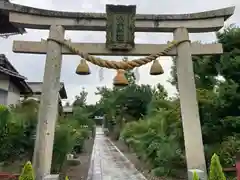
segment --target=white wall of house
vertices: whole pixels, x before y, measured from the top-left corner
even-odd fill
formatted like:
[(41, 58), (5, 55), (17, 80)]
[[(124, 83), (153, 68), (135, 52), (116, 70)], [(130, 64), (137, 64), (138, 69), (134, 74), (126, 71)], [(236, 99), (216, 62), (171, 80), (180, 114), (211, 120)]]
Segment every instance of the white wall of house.
[(7, 105), (8, 92), (5, 90), (0, 89), (0, 104)]
[(7, 105), (8, 103), (8, 93), (9, 81), (9, 77), (5, 75), (1, 74), (0, 75), (0, 104), (2, 104)]
[(19, 102), (20, 98), (20, 92), (18, 88), (11, 82), (10, 81), (9, 77), (3, 74), (0, 74), (0, 104), (9, 105), (13, 104), (17, 104)]
[(7, 101), (8, 105), (17, 104), (19, 102), (20, 98), (20, 92), (18, 88), (11, 82), (9, 84), (8, 95), (8, 99)]
[(9, 87), (9, 77), (3, 74), (0, 74), (0, 89), (8, 91)]

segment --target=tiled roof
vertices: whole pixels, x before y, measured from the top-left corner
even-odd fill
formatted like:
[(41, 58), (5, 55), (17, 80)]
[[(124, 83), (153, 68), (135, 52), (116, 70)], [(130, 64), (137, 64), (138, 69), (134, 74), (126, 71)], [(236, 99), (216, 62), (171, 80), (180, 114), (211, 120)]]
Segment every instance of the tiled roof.
[(9, 22), (9, 13), (3, 10), (0, 10), (0, 36), (8, 36), (18, 34), (22, 34), (26, 32), (24, 28), (20, 28), (14, 25), (13, 23)]
[(4, 74), (10, 77), (10, 81), (11, 81), (19, 88), (21, 93), (24, 94), (32, 93), (32, 89), (30, 87), (25, 81), (27, 78), (19, 74), (18, 72), (8, 60), (4, 54), (0, 54), (0, 73)]
[[(41, 94), (42, 92), (42, 88), (43, 82), (27, 82), (29, 86), (30, 86), (33, 91), (34, 94)], [(59, 92), (61, 99), (67, 99), (67, 95), (64, 83), (62, 82), (60, 82), (60, 88)]]

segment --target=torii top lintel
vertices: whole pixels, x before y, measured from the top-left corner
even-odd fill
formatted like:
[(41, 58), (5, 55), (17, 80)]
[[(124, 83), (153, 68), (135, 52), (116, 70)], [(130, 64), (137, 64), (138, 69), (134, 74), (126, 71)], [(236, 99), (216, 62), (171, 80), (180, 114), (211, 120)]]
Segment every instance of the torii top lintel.
[[(5, 10), (3, 11), (9, 12), (9, 20), (14, 23), (15, 23), (21, 27), (27, 28), (38, 29), (49, 29), (50, 25), (55, 24), (62, 25), (67, 30), (78, 30), (101, 31), (106, 31), (106, 13), (91, 13), (69, 12), (47, 10), (25, 6), (20, 5), (11, 3), (7, 0), (0, 0), (0, 10)], [(206, 11), (198, 13), (180, 14), (166, 14), (160, 15), (138, 14), (136, 16), (136, 27), (135, 32), (173, 32), (175, 28), (182, 27), (186, 27), (190, 33), (203, 32), (210, 32), (217, 31), (222, 28), (226, 19), (233, 15), (235, 8), (233, 5), (233, 7), (229, 7), (210, 11)]]

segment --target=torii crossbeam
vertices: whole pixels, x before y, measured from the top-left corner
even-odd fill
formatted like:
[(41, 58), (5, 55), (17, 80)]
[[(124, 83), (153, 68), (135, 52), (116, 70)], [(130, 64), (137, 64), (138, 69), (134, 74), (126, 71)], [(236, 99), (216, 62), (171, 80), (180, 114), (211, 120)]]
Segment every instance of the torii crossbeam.
[[(136, 44), (134, 49), (130, 51), (111, 51), (105, 47), (105, 43), (72, 43), (72, 45), (78, 49), (79, 49), (84, 53), (88, 53), (92, 55), (113, 56), (147, 56), (151, 54), (155, 54), (162, 51), (167, 48), (168, 44)], [(13, 52), (19, 53), (42, 54), (46, 54), (47, 52), (47, 41), (44, 40), (40, 42), (30, 41), (14, 41), (13, 46)], [(214, 53), (215, 54), (222, 54), (222, 46), (220, 43), (208, 44), (203, 44), (196, 42), (192, 43), (191, 44), (190, 50), (192, 55), (210, 55)], [(63, 46), (61, 51), (63, 55), (72, 55), (75, 53), (73, 53), (68, 49), (64, 47)], [(163, 56), (177, 56), (177, 49), (175, 48)]]

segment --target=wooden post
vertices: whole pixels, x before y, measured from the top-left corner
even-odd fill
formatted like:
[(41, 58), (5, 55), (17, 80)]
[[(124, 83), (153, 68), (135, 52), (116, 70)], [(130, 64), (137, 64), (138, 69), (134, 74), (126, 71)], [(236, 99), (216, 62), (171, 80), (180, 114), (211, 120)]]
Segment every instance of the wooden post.
[[(58, 94), (60, 87), (60, 78), (62, 59), (62, 51), (61, 53), (62, 48), (59, 44), (55, 42), (49, 41), (47, 44), (47, 51), (45, 68), (42, 93), (40, 103), (39, 112), (37, 130), (35, 144), (34, 154), (33, 161), (33, 165), (36, 175), (36, 180), (42, 180), (46, 176), (50, 174), (51, 168), (52, 156), (53, 144), (54, 140), (55, 124), (57, 119), (58, 109)], [(51, 25), (50, 30), (49, 37), (55, 39), (60, 40), (64, 40), (64, 27), (56, 25)]]
[[(190, 46), (190, 42), (184, 42), (177, 47), (177, 72), (178, 84), (180, 96), (180, 101), (182, 121), (184, 136), (185, 148), (187, 164), (188, 171), (195, 169), (202, 172), (203, 176), (201, 179), (206, 180), (207, 178), (206, 166), (204, 153), (204, 149), (202, 139), (201, 125), (200, 122), (198, 104), (196, 96), (196, 91), (194, 75), (192, 60)], [(189, 38), (188, 32), (186, 28), (179, 28), (174, 31), (174, 37), (175, 41), (188, 40)]]

